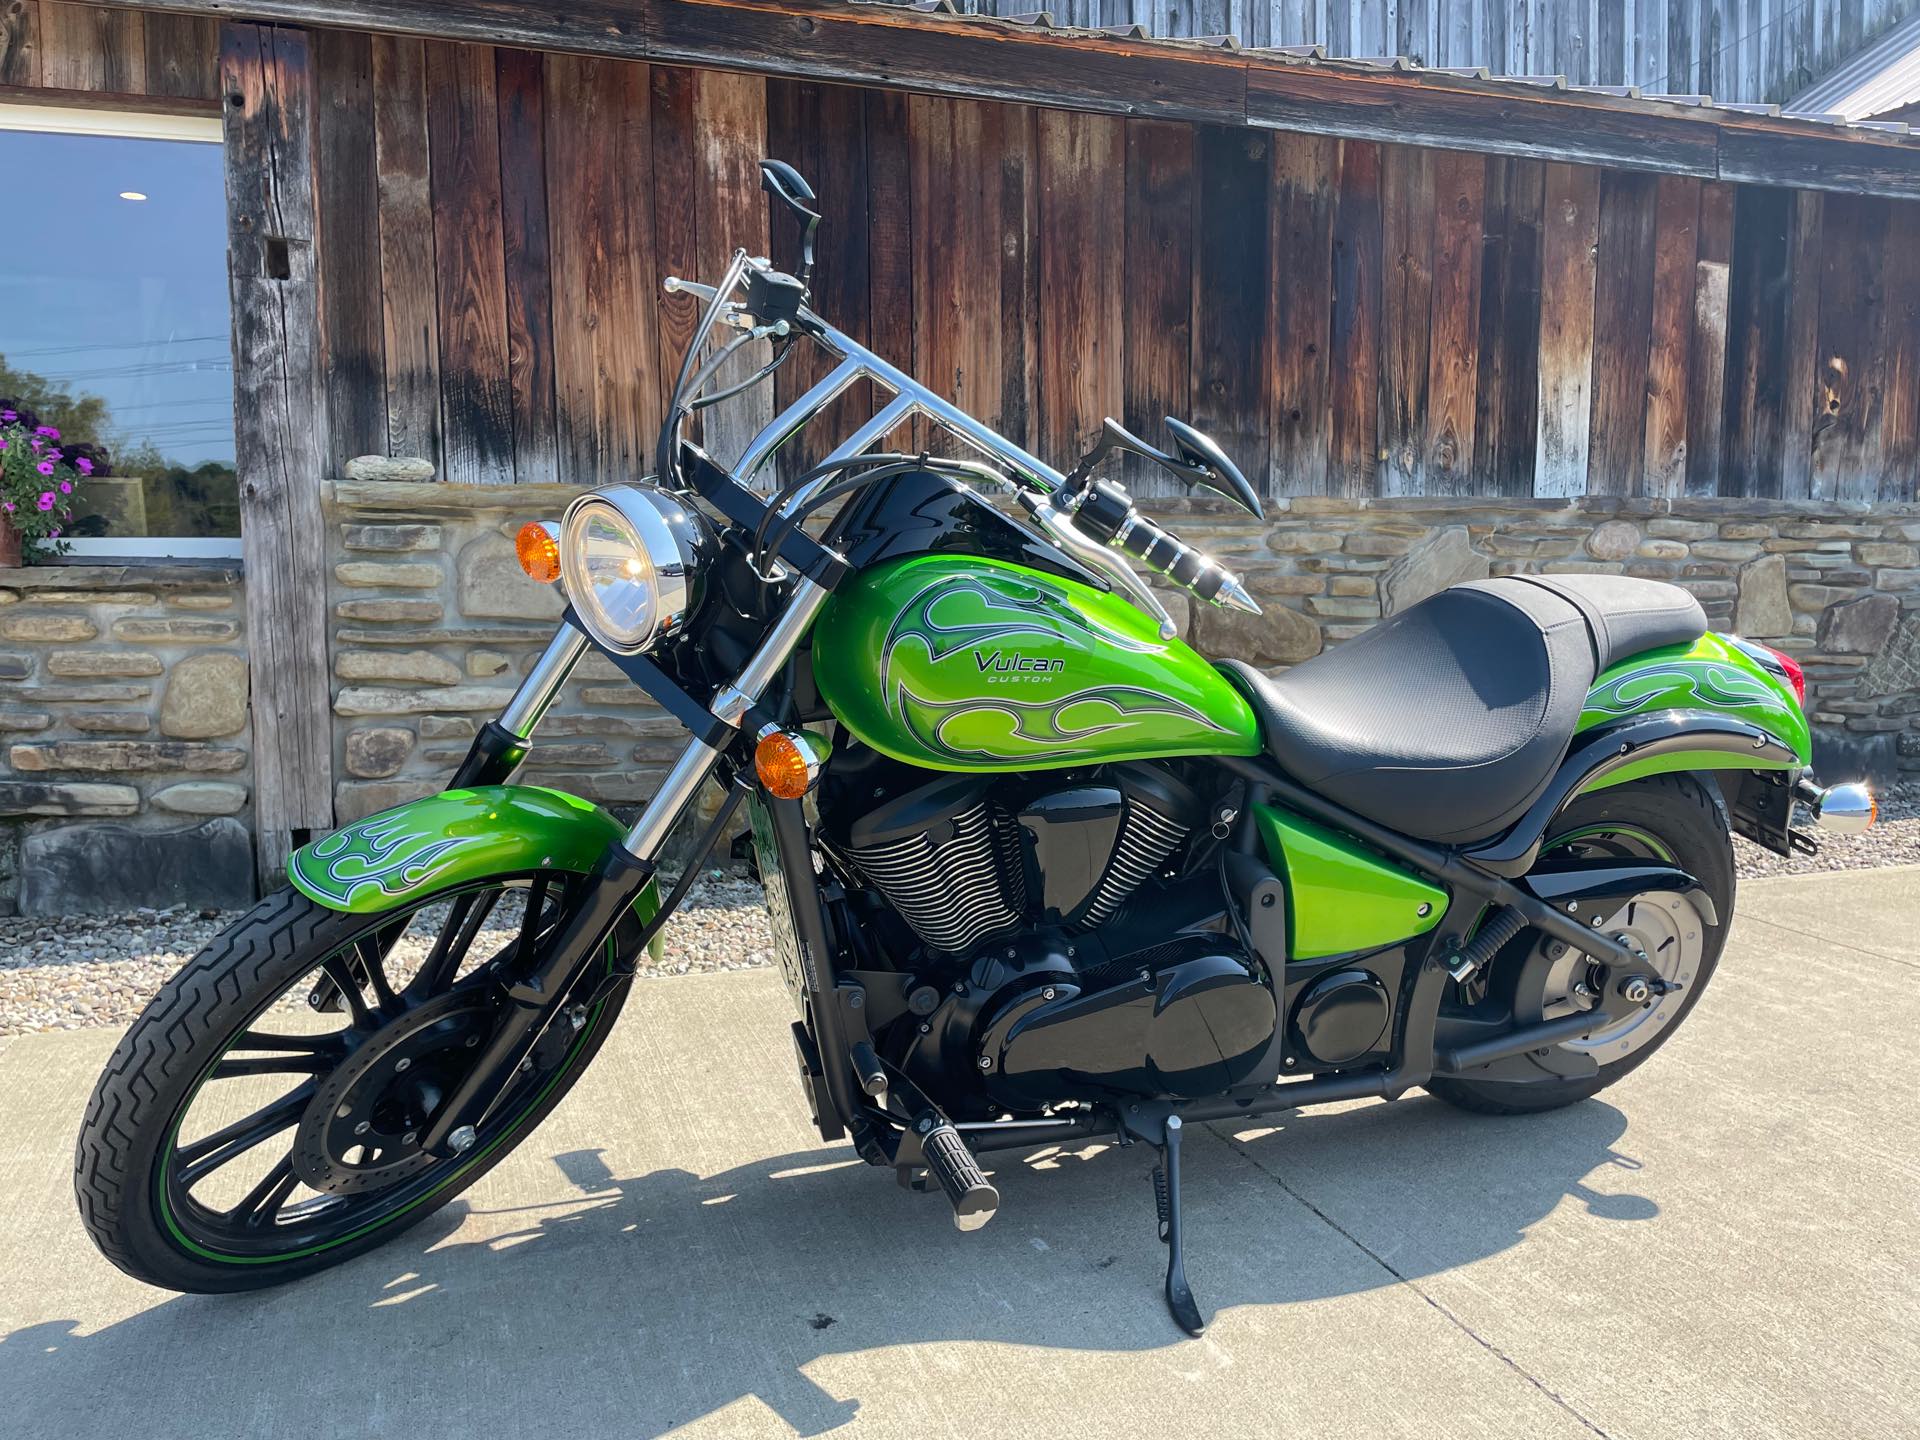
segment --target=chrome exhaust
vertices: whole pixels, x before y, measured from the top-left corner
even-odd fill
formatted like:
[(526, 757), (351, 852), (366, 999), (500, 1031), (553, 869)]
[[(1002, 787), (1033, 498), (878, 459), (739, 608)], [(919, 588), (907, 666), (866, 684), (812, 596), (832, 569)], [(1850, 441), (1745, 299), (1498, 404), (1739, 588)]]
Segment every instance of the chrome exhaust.
[(1870, 788), (1860, 781), (1823, 788), (1803, 775), (1795, 785), (1794, 797), (1807, 806), (1816, 825), (1835, 834), (1856, 834), (1867, 830), (1877, 818), (1877, 803)]

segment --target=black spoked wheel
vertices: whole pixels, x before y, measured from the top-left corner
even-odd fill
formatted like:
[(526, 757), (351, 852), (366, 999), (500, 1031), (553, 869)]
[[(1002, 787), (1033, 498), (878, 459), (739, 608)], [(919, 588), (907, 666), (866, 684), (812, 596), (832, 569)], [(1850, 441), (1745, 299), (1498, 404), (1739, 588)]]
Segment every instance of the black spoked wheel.
[[(404, 909), (376, 916), (341, 915), (288, 890), (265, 900), (166, 984), (118, 1046), (92, 1097), (76, 1150), (76, 1191), (87, 1228), (108, 1258), (135, 1277), (176, 1290), (225, 1291), (265, 1286), (338, 1263), (429, 1215), (497, 1162), (558, 1102), (596, 1051), (624, 997), (625, 985), (607, 985), (547, 1033), (462, 1154), (438, 1158), (420, 1145), (429, 1122), (482, 1050), (496, 1017), (502, 989), (561, 919), (570, 896), (570, 877), (543, 872), (422, 898)], [(637, 936), (624, 930), (609, 944), (607, 963)]]
[[(1564, 1043), (1534, 1065), (1540, 1074), (1525, 1081), (1495, 1081), (1456, 1077), (1434, 1079), (1426, 1089), (1462, 1109), (1491, 1114), (1531, 1113), (1559, 1108), (1598, 1093), (1651, 1057), (1688, 1015), (1714, 972), (1734, 913), (1735, 875), (1727, 815), (1716, 792), (1693, 775), (1656, 775), (1577, 798), (1557, 819), (1542, 850), (1543, 857), (1651, 862), (1676, 867), (1701, 881), (1715, 918), (1710, 924), (1687, 896), (1661, 891), (1633, 897), (1604, 923), (1607, 931), (1647, 956), (1654, 971), (1683, 988), (1583, 1039)], [(1523, 1023), (1558, 1018), (1592, 1006), (1589, 966), (1584, 956), (1534, 930), (1517, 937), (1497, 958), (1487, 996), (1466, 998), (1503, 1009)], [(1573, 1054), (1593, 1060), (1585, 1075), (1558, 1075), (1562, 1058)]]

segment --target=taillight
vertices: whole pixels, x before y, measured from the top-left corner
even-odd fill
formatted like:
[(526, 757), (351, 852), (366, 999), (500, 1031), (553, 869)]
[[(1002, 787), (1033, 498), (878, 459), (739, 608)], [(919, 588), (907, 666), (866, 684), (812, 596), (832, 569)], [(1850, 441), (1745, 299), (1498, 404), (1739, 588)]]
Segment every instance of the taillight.
[(1803, 711), (1806, 703), (1806, 678), (1801, 664), (1791, 656), (1773, 647), (1737, 636), (1723, 636), (1755, 663), (1784, 681), (1791, 687)]
[(1806, 680), (1804, 670), (1800, 663), (1792, 657), (1772, 647), (1760, 647), (1765, 649), (1778, 664), (1779, 670), (1793, 690), (1799, 703), (1804, 711), (1806, 698)]

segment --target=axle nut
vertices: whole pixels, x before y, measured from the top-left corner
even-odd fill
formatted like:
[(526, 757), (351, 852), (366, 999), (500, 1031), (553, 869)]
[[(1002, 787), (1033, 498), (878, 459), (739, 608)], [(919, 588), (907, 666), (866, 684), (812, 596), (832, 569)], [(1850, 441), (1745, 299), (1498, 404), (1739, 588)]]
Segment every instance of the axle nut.
[(1622, 982), (1621, 993), (1624, 999), (1633, 1004), (1645, 1004), (1651, 997), (1651, 988), (1645, 977), (1633, 976)]

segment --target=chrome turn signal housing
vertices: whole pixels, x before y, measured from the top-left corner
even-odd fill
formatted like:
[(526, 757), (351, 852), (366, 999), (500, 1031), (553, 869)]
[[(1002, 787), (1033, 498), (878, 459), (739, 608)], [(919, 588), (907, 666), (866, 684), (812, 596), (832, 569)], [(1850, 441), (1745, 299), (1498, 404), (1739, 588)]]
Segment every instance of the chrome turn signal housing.
[(769, 724), (758, 733), (754, 754), (755, 772), (762, 786), (775, 799), (796, 800), (807, 794), (818, 780), (821, 766), (829, 754), (829, 744), (824, 738), (804, 730), (788, 730)]

